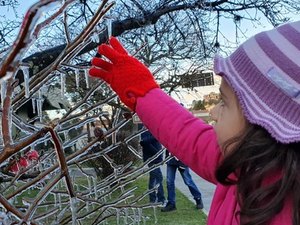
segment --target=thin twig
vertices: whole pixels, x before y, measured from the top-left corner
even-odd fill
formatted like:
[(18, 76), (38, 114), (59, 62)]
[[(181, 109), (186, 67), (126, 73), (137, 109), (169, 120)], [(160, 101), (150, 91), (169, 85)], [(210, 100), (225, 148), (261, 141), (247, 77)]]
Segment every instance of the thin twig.
[(60, 168), (61, 166), (62, 174), (64, 175), (66, 182), (67, 188), (71, 197), (75, 197), (75, 193), (74, 189), (70, 176), (66, 160), (63, 150), (62, 145), (56, 132), (52, 129), (50, 129), (50, 133), (53, 140), (56, 152), (59, 162)]

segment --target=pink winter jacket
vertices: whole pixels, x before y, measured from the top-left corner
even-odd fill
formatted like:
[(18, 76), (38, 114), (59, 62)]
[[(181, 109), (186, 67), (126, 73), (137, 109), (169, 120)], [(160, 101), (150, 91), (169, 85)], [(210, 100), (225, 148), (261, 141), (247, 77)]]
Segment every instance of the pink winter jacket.
[[(144, 124), (159, 141), (174, 155), (193, 170), (197, 174), (208, 181), (217, 185), (209, 213), (207, 225), (235, 225), (239, 224), (239, 217), (236, 213), (239, 209), (236, 197), (236, 185), (224, 186), (218, 183), (214, 175), (218, 163), (222, 158), (222, 156), (216, 140), (216, 135), (212, 126), (208, 125), (201, 120), (195, 117), (183, 107), (158, 88), (156, 88), (147, 93), (146, 96), (137, 99), (136, 112)], [(270, 224), (275, 225), (285, 225), (292, 224), (291, 219), (291, 209), (290, 204), (286, 203), (283, 210), (272, 220)]]

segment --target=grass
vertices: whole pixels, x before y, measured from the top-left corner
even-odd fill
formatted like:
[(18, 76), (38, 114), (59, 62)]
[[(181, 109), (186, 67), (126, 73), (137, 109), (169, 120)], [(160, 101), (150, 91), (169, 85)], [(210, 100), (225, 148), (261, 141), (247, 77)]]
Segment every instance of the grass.
[[(166, 213), (161, 212), (159, 206), (156, 210), (157, 220), (157, 224), (166, 225), (202, 225), (206, 224), (206, 220), (207, 218), (205, 214), (200, 210), (195, 209), (195, 203), (190, 201), (189, 199), (178, 190), (176, 190), (176, 204), (177, 210), (170, 212), (164, 212)], [(135, 193), (137, 196), (147, 190), (148, 178), (149, 177), (145, 176), (140, 178), (133, 184), (139, 187), (138, 188)], [(143, 209), (143, 215), (147, 215), (149, 218), (145, 224), (155, 224), (155, 218), (153, 213), (153, 209)], [(148, 196), (144, 199), (145, 203), (148, 201)], [(165, 196), (167, 193), (165, 190)], [(166, 187), (166, 185), (163, 186)]]

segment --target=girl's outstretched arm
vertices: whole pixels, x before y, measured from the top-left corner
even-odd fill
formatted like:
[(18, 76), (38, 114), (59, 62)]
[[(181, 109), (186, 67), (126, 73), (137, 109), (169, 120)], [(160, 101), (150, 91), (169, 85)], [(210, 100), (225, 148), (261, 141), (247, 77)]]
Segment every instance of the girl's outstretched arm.
[(115, 37), (111, 37), (108, 44), (103, 44), (99, 46), (98, 51), (102, 58), (94, 57), (92, 61), (92, 66), (89, 72), (91, 76), (105, 80), (118, 95), (122, 101), (132, 110), (137, 112), (143, 122), (148, 128), (152, 134), (178, 158), (202, 177), (212, 182), (216, 183), (214, 173), (218, 163), (221, 154), (217, 145), (215, 132), (211, 126), (196, 118), (179, 104), (159, 89), (159, 87), (149, 69), (138, 60), (129, 54)]

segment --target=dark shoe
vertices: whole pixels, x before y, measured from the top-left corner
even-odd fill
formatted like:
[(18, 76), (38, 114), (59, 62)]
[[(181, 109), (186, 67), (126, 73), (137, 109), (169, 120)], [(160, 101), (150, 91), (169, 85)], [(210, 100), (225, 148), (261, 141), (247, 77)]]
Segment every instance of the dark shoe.
[(168, 212), (176, 210), (176, 206), (173, 204), (167, 203), (166, 206), (161, 209), (161, 212)]
[(195, 200), (196, 202), (196, 209), (203, 209), (204, 208), (203, 203), (201, 198)]

